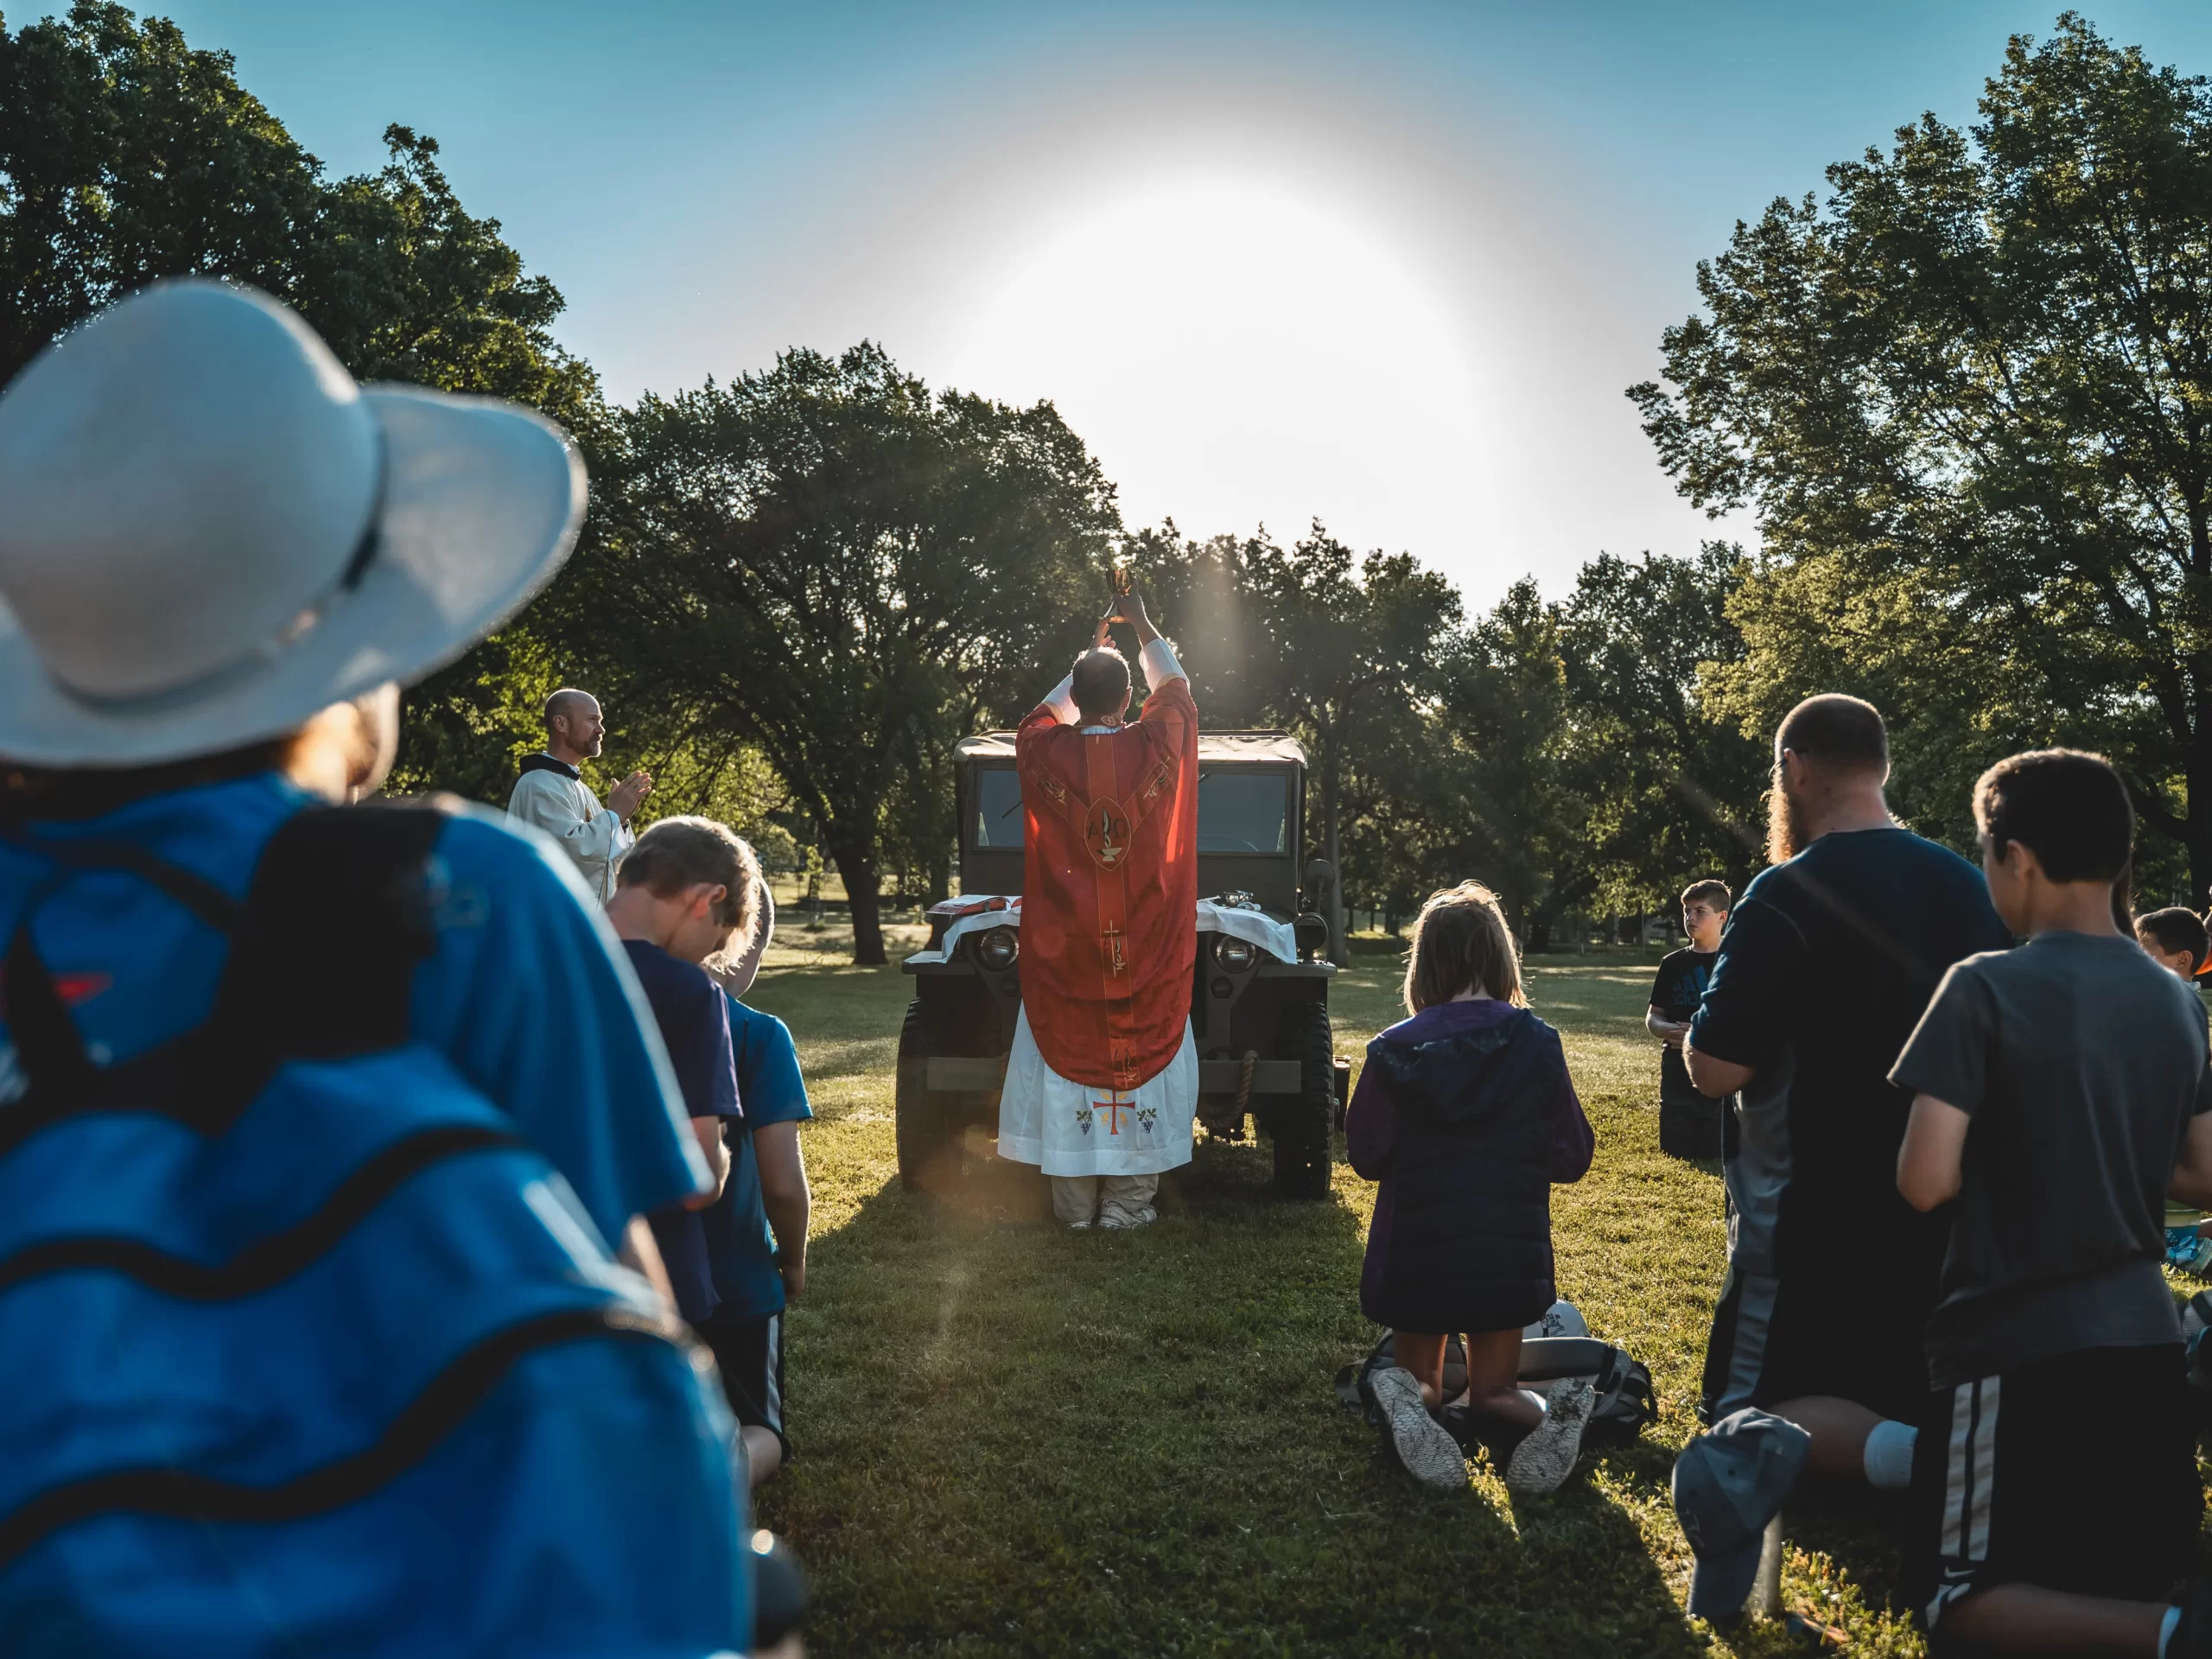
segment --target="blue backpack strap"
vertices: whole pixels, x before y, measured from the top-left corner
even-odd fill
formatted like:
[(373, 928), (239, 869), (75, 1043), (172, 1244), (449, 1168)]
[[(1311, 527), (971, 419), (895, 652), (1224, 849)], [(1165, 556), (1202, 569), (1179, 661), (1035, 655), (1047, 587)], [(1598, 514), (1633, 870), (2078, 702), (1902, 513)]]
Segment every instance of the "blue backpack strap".
[(335, 1058), (395, 1046), (407, 1040), (413, 970), (435, 948), (428, 868), (449, 815), (437, 806), (310, 809), (293, 816), (272, 836), (258, 862), (210, 1019), (203, 1028), (201, 1064), (217, 1077), (238, 1109), (285, 1060)]
[[(136, 1109), (167, 1111), (206, 1134), (219, 1134), (284, 1061), (366, 1053), (405, 1042), (413, 969), (435, 946), (428, 896), (428, 867), (449, 814), (435, 805), (302, 810), (270, 836), (242, 906), (209, 882), (125, 842), (77, 842), (38, 846), (64, 867), (34, 890), (19, 913), (3, 958), (9, 1022), (29, 1090), (0, 1122), (0, 1156), (59, 1118), (129, 1100)], [(30, 931), (40, 906), (74, 874), (103, 868), (138, 874), (232, 938), (211, 1018), (185, 1037), (111, 1067), (94, 1066)], [(347, 941), (343, 951), (327, 948), (333, 936)]]

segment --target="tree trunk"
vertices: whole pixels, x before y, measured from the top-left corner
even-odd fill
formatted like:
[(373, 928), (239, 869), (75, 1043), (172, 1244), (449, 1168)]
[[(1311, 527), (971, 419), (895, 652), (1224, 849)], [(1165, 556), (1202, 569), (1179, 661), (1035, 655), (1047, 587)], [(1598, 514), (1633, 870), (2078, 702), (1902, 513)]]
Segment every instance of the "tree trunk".
[(854, 931), (854, 961), (856, 966), (883, 966), (887, 961), (881, 925), (878, 877), (873, 847), (868, 843), (832, 843), (831, 854), (846, 887)]

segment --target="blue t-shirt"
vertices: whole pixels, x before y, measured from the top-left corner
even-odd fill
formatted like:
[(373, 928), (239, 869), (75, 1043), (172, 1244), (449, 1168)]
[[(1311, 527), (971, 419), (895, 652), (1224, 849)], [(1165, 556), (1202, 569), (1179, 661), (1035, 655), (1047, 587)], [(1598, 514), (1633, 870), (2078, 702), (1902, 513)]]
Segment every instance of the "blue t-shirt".
[[(623, 944), (660, 1028), (689, 1116), (739, 1119), (741, 1116), (725, 995), (702, 969), (644, 940), (624, 940)], [(648, 1217), (684, 1319), (696, 1325), (714, 1311), (717, 1299), (700, 1211), (687, 1209), (679, 1202), (654, 1210)]]
[(785, 1304), (784, 1282), (775, 1263), (776, 1243), (765, 1211), (752, 1134), (767, 1125), (811, 1120), (812, 1116), (792, 1039), (784, 1021), (726, 997), (741, 1096), (744, 1103), (743, 1132), (731, 1135), (731, 1172), (723, 1194), (702, 1216), (715, 1285), (721, 1300), (721, 1311), (731, 1317), (759, 1318), (781, 1312)]
[[(564, 855), (543, 836), (515, 833), (502, 817), (463, 806), (442, 831), (430, 861), (435, 948), (414, 972), (410, 1035), (444, 1055), (474, 1087), (513, 1117), (520, 1133), (566, 1179), (607, 1244), (615, 1244), (629, 1218), (705, 1186), (708, 1180), (663, 1046), (606, 920)], [(105, 869), (73, 875), (37, 908), (33, 940), (57, 980), (79, 976), (71, 1009), (95, 1061), (127, 1059), (181, 1035), (208, 1018), (228, 947), (224, 935), (141, 877)], [(147, 797), (93, 818), (35, 823), (0, 844), (0, 935), (12, 932), (27, 895), (56, 868), (37, 852), (41, 842), (124, 840), (244, 899), (265, 842), (310, 798), (273, 772)], [(0, 1102), (23, 1088), (10, 1047), (0, 1050)]]

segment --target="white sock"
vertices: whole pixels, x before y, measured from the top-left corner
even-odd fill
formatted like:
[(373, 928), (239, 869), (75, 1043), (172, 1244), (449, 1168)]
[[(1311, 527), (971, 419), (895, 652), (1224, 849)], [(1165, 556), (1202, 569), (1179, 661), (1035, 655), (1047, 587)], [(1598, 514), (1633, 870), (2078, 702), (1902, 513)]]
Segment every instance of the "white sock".
[(1871, 1486), (1878, 1491), (1899, 1491), (1910, 1487), (1913, 1458), (1918, 1431), (1915, 1427), (1892, 1420), (1882, 1420), (1868, 1433), (1863, 1453), (1863, 1470)]
[(2169, 1606), (2164, 1617), (2158, 1641), (2157, 1652), (2158, 1659), (2166, 1659), (2169, 1645), (2180, 1621), (2182, 1611), (2179, 1605)]

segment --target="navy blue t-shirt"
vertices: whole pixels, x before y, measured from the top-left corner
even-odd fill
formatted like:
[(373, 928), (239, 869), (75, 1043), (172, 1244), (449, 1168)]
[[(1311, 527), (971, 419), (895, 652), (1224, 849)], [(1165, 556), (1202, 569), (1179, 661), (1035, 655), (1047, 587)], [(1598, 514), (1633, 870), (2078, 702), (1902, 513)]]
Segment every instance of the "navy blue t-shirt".
[(1733, 909), (1688, 1040), (1697, 1052), (1755, 1070), (1740, 1098), (1726, 1173), (1737, 1211), (1730, 1250), (1740, 1270), (1789, 1276), (1805, 1273), (1897, 1286), (1899, 1297), (1931, 1305), (1948, 1216), (1919, 1217), (1897, 1194), (1896, 1164), (1911, 1099), (1887, 1075), (1947, 971), (1965, 957), (2011, 945), (1979, 870), (1947, 849), (1898, 828), (1825, 834), (1792, 860), (1759, 874)]
[[(1649, 1003), (1663, 1019), (1676, 1022), (1688, 1021), (1697, 1012), (1719, 953), (1703, 952), (1693, 946), (1669, 953), (1659, 963)], [(1663, 1100), (1704, 1104), (1688, 1078), (1679, 1045), (1666, 1045), (1662, 1046), (1661, 1092)]]
[(728, 1010), (744, 1116), (742, 1128), (731, 1134), (731, 1169), (724, 1193), (702, 1217), (721, 1314), (739, 1318), (760, 1318), (781, 1312), (786, 1303), (784, 1284), (775, 1262), (777, 1245), (765, 1211), (753, 1137), (761, 1128), (778, 1123), (809, 1121), (812, 1116), (794, 1045), (785, 1022), (729, 998)]
[[(741, 1118), (725, 995), (703, 970), (644, 940), (624, 940), (624, 945), (654, 1014), (690, 1117)], [(677, 1204), (653, 1210), (648, 1217), (683, 1318), (696, 1325), (713, 1313), (717, 1299), (700, 1213)]]

